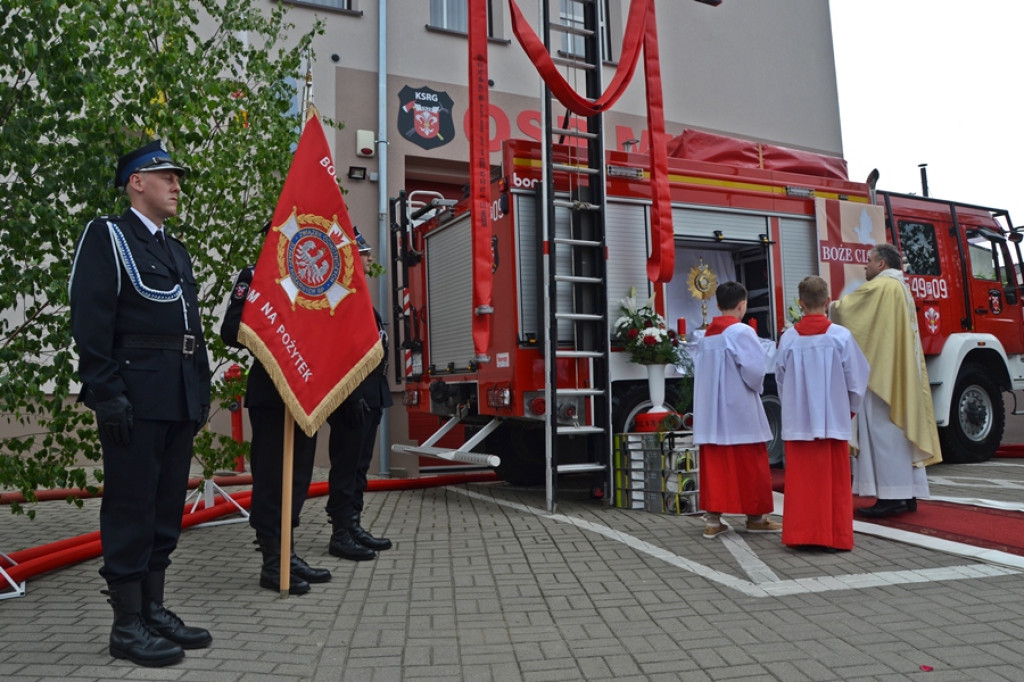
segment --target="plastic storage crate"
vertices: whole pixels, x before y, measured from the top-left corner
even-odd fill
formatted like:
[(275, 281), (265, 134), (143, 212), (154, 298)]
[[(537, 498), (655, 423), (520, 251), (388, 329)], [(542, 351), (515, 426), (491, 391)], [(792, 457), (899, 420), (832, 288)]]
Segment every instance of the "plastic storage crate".
[(614, 438), (613, 477), (613, 502), (616, 507), (668, 514), (699, 514), (699, 451), (692, 441), (692, 432), (686, 431), (669, 432), (616, 434)]

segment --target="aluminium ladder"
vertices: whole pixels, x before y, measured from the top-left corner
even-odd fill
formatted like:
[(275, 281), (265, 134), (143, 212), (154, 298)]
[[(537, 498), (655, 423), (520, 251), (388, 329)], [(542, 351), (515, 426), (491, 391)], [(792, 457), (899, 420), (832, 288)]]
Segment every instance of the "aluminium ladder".
[[(539, 206), (544, 302), (544, 353), (547, 376), (545, 384), (546, 501), (548, 511), (556, 510), (559, 474), (592, 473), (603, 492), (608, 490), (612, 445), (609, 339), (604, 208), (605, 172), (602, 118), (600, 114), (572, 121), (567, 110), (559, 122), (553, 119), (551, 89), (542, 87), (542, 145), (543, 181), (540, 185)], [(542, 34), (554, 62), (567, 70), (569, 83), (583, 79), (586, 98), (597, 99), (601, 93), (600, 4), (592, 0), (561, 0), (559, 22), (552, 22), (548, 0), (542, 0)], [(560, 461), (569, 448), (587, 453), (583, 463), (564, 463)], [(559, 369), (570, 378), (569, 384), (558, 385)], [(582, 404), (582, 410), (569, 407)]]

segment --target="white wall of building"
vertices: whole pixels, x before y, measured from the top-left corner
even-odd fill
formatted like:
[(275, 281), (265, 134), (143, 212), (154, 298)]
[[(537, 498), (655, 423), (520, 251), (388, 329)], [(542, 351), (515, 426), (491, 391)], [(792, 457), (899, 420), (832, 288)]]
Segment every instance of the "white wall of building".
[[(670, 136), (690, 127), (842, 156), (841, 133), (828, 0), (724, 0), (717, 8), (691, 0), (657, 0), (656, 5), (667, 125)], [(466, 35), (430, 29), (429, 0), (387, 0), (387, 82), (388, 196), (393, 196), (405, 185), (405, 157), (441, 162), (466, 161), (469, 153), (463, 125), (466, 108), (468, 67)], [(376, 225), (378, 188), (374, 182), (346, 180), (345, 173), (351, 164), (376, 171), (377, 160), (355, 157), (356, 129), (378, 130), (378, 91), (377, 80), (379, 0), (352, 0), (352, 11), (341, 12), (295, 4), (289, 17), (301, 29), (318, 17), (326, 21), (326, 34), (316, 39), (313, 73), (317, 106), (324, 115), (345, 125), (333, 135), (334, 155), (357, 225)], [(489, 74), (494, 82), (490, 101), (506, 115), (492, 123), (492, 134), (526, 135), (515, 121), (522, 110), (539, 110), (540, 78), (515, 39), (504, 0), (494, 0), (496, 35), (489, 43)], [(454, 100), (455, 139), (430, 151), (410, 142), (398, 128), (399, 92), (406, 85), (444, 91)], [(641, 63), (627, 91), (606, 118), (606, 147), (621, 149), (626, 127), (638, 139), (645, 127), (645, 95)], [(618, 56), (630, 0), (609, 0), (614, 56)], [(524, 14), (536, 27), (538, 2), (519, 0)], [(611, 81), (617, 63), (604, 64), (603, 83)]]

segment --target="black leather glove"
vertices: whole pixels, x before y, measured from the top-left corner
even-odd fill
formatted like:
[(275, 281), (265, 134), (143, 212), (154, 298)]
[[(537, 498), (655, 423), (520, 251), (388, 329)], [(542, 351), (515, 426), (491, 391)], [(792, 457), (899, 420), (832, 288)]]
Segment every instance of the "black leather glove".
[(120, 395), (111, 399), (98, 402), (95, 409), (98, 427), (101, 432), (120, 446), (128, 446), (131, 442), (131, 431), (133, 427), (133, 416), (132, 407), (126, 396)]
[(343, 417), (346, 425), (351, 428), (356, 428), (365, 425), (368, 421), (370, 408), (365, 399), (361, 399), (346, 401), (343, 408)]
[(201, 405), (199, 418), (196, 424), (194, 435), (198, 435), (207, 422), (209, 417), (210, 409), (210, 405)]

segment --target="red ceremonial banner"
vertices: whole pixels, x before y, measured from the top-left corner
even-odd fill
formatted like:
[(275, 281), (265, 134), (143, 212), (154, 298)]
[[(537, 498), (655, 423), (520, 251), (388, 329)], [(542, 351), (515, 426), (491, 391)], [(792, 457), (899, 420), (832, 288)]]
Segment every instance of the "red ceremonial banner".
[(319, 117), (314, 115), (306, 123), (255, 268), (240, 326), (238, 339), (258, 358), (268, 372), (293, 417), (306, 434), (312, 436), (334, 410), (383, 359), (383, 351), (354, 233), (336, 178), (333, 160)]
[(885, 221), (883, 207), (848, 201), (826, 199), (819, 197), (815, 199), (818, 240), (818, 259), (821, 264), (819, 275), (828, 282), (833, 299), (837, 300), (866, 282), (864, 268), (867, 263), (870, 250), (875, 244), (885, 243)]

